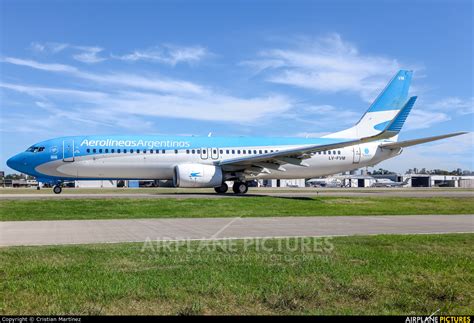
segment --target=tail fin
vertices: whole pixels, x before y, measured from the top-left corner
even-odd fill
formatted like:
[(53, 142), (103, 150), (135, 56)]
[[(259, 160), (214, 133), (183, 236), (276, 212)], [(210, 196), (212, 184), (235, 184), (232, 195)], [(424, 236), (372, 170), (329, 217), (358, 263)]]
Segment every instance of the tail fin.
[[(358, 138), (371, 136), (376, 134), (385, 129), (388, 124), (395, 118), (403, 107), (407, 104), (408, 93), (412, 77), (412, 71), (404, 70), (400, 70), (391, 80), (385, 88), (374, 101), (366, 112), (355, 126), (345, 130), (324, 136), (330, 138)], [(406, 120), (406, 115), (402, 123)], [(414, 100), (411, 105), (413, 107)], [(407, 113), (408, 114), (411, 106)]]

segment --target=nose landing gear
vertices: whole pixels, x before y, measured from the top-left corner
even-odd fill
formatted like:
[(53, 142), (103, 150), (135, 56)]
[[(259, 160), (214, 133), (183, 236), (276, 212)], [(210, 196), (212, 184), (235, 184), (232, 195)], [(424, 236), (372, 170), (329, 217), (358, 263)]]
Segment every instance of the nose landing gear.
[(53, 188), (53, 192), (56, 194), (60, 194), (62, 191), (62, 189), (60, 185), (55, 185)]

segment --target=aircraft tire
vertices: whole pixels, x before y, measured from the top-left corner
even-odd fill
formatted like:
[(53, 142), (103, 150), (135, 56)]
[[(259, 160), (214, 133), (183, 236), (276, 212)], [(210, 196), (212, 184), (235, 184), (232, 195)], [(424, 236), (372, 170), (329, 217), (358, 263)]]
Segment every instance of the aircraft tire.
[(219, 194), (224, 194), (226, 193), (228, 189), (228, 185), (225, 183), (224, 182), (221, 186), (217, 187), (214, 188), (215, 192)]
[(61, 186), (57, 185), (56, 184), (53, 188), (53, 192), (56, 194), (60, 194), (62, 191), (62, 190)]
[(243, 194), (247, 193), (248, 189), (248, 187), (247, 183), (243, 182), (234, 182), (233, 188), (233, 192), (236, 194)]

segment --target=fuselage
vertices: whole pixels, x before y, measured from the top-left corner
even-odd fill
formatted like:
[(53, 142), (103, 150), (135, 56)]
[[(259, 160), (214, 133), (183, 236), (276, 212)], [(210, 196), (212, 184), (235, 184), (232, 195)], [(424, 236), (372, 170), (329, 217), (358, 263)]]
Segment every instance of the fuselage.
[[(8, 160), (8, 166), (21, 172), (37, 177), (39, 181), (48, 182), (81, 179), (85, 180), (104, 179), (172, 179), (175, 166), (182, 164), (216, 165), (223, 160), (262, 154), (308, 145), (320, 145), (331, 144), (341, 139), (321, 138), (292, 138), (238, 137), (195, 137), (145, 136), (75, 136), (57, 138), (40, 142)], [(379, 141), (319, 152), (305, 160), (306, 167), (288, 164), (281, 170), (276, 169), (247, 178), (277, 179), (304, 178), (333, 174), (370, 165), (374, 165), (383, 160), (399, 154), (399, 151), (388, 150), (379, 148)], [(231, 177), (232, 169), (223, 167), (225, 178)]]

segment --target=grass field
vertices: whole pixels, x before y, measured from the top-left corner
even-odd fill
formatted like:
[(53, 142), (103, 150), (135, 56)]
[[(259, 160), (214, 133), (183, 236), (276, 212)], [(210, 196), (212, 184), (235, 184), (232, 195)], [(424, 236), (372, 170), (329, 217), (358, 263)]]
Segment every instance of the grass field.
[(416, 235), (325, 238), (318, 248), (304, 251), (292, 249), (296, 242), (287, 248), (283, 240), (270, 240), (265, 243), (267, 251), (258, 250), (254, 247), (244, 248), (245, 241), (235, 241), (232, 249), (199, 248), (198, 243), (169, 250), (149, 246), (142, 252), (143, 244), (86, 245), (45, 247), (13, 247), (0, 249), (0, 314), (249, 314), (428, 314), (440, 308), (440, 314), (471, 314), (474, 307), (473, 234), (455, 234), (451, 235)]
[(474, 212), (474, 198), (441, 198), (361, 197), (326, 197), (308, 198), (272, 197), (263, 196), (257, 197), (214, 199), (170, 199), (166, 198), (154, 199), (72, 199), (50, 200), (0, 200), (0, 221), (15, 220), (50, 220), (73, 219), (112, 219), (135, 218), (224, 217), (241, 217), (296, 216), (344, 215), (379, 215), (440, 214), (468, 214)]
[[(313, 193), (317, 192), (346, 193), (346, 192), (355, 193), (385, 192), (389, 191), (398, 192), (473, 192), (474, 195), (474, 189), (466, 188), (445, 188), (441, 187), (419, 188), (373, 188), (369, 187), (365, 188), (318, 188), (306, 187), (296, 188), (282, 187), (278, 188), (262, 187), (249, 187), (249, 194), (270, 193)], [(210, 188), (183, 188), (161, 187), (153, 188), (64, 188), (62, 194), (67, 195), (72, 194), (150, 194), (154, 195), (165, 194), (185, 194), (189, 193), (196, 194), (208, 193), (215, 194), (214, 189)], [(52, 188), (44, 188), (40, 190), (33, 188), (4, 188), (0, 187), (0, 195), (5, 194), (35, 194), (54, 195)]]

